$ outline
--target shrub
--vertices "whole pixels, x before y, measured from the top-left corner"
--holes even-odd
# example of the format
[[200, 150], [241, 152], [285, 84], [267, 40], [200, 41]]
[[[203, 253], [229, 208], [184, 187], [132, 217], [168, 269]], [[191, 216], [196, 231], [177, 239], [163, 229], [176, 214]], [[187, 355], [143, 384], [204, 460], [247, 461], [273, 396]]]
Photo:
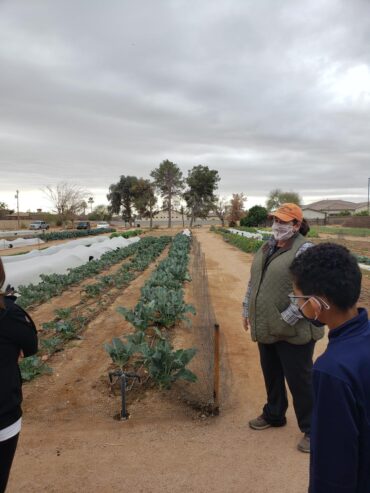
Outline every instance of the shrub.
[[265, 224], [268, 216], [268, 213], [266, 208], [258, 205], [255, 206], [250, 208], [248, 212], [248, 215], [244, 217], [240, 220], [240, 224], [241, 226], [252, 227], [256, 227]]

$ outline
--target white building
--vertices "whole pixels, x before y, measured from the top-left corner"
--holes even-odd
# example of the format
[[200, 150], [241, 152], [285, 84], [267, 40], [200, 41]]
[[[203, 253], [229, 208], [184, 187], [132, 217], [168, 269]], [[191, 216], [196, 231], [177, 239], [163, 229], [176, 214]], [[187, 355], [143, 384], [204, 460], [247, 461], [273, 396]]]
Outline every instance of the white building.
[[316, 219], [325, 220], [327, 215], [325, 212], [320, 211], [306, 207], [303, 206], [302, 209], [304, 218], [308, 220]]
[[364, 202], [362, 203], [356, 204], [355, 214], [360, 213], [365, 211], [367, 212], [369, 211], [368, 202]]

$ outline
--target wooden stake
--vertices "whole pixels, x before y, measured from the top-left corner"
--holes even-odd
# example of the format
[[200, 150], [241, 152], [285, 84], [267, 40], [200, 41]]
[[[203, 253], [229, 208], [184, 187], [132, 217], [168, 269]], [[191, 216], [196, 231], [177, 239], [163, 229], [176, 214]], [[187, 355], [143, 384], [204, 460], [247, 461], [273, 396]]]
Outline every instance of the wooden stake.
[[215, 324], [214, 327], [214, 406], [217, 413], [219, 409], [219, 403], [220, 371], [220, 328], [218, 324]]

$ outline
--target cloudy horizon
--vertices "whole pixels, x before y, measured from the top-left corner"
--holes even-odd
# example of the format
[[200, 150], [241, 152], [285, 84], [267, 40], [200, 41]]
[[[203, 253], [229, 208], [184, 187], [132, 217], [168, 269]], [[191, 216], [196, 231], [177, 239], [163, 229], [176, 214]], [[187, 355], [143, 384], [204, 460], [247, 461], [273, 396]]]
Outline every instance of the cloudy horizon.
[[79, 0], [60, 2], [6, 0], [0, 3], [0, 153], [1, 173], [0, 200], [15, 208], [15, 191], [19, 189], [21, 210], [51, 207], [40, 189], [66, 179], [91, 191], [97, 204], [106, 202], [107, 188], [123, 174], [147, 177], [165, 158], [177, 163], [185, 175], [192, 166], [202, 164], [218, 170], [221, 177], [219, 195], [228, 197], [234, 192], [244, 192], [248, 198], [247, 207], [263, 202], [273, 188], [299, 192], [305, 204], [318, 199], [332, 198], [363, 202], [367, 200], [367, 188], [370, 175], [370, 4], [364, 0], [305, 0], [301, 2], [265, 0], [222, 0], [218, 1], [170, 0], [133, 2], [113, 0], [106, 3]]

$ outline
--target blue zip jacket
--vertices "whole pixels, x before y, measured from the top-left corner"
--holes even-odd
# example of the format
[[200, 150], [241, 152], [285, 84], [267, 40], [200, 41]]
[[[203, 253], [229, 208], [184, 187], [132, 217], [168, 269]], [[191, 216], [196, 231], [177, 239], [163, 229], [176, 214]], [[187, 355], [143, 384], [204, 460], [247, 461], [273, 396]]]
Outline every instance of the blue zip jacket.
[[370, 493], [370, 324], [366, 310], [360, 308], [358, 316], [329, 332], [329, 341], [327, 349], [316, 361], [313, 368], [314, 405], [311, 428], [310, 480], [309, 493]]

